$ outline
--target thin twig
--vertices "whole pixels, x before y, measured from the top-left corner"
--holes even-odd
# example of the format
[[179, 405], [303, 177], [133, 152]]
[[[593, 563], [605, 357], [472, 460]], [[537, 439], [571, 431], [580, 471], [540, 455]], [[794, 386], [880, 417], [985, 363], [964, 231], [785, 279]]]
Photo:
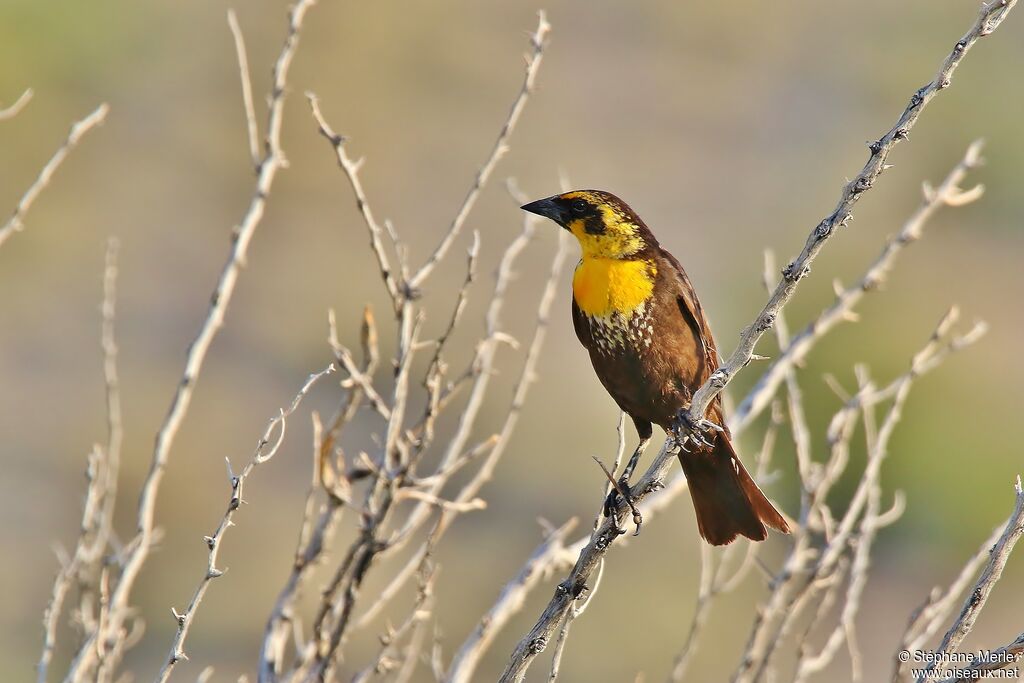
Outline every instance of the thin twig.
[[107, 243], [104, 276], [104, 296], [102, 307], [101, 345], [104, 359], [103, 365], [107, 423], [107, 442], [105, 452], [105, 470], [106, 482], [104, 488], [103, 508], [93, 552], [97, 559], [107, 546], [112, 531], [123, 438], [123, 425], [119, 376], [117, 363], [118, 351], [115, 333], [119, 241], [112, 236]]
[[1015, 483], [1015, 507], [1007, 522], [1004, 532], [991, 550], [988, 563], [975, 584], [964, 604], [959, 615], [945, 635], [941, 643], [934, 653], [935, 658], [926, 669], [917, 679], [918, 683], [935, 679], [947, 668], [943, 656], [956, 651], [966, 636], [970, 633], [992, 590], [999, 579], [1011, 552], [1024, 531], [1024, 491], [1019, 475]]
[[[970, 558], [947, 589], [934, 588], [923, 605], [912, 614], [901, 642], [901, 649], [911, 652], [921, 650], [930, 639], [934, 636], [956, 606], [961, 596], [968, 587], [989, 556], [989, 552], [1002, 535], [1004, 526], [1000, 525], [994, 529], [990, 537], [983, 542], [976, 553]], [[906, 666], [894, 657], [897, 662], [893, 676], [893, 681], [899, 681], [905, 672]]]
[[[226, 570], [217, 567], [218, 556], [228, 529], [234, 525], [233, 518], [243, 501], [243, 487], [248, 477], [256, 467], [268, 461], [276, 454], [284, 440], [287, 418], [291, 416], [311, 389], [319, 380], [335, 371], [335, 365], [331, 364], [308, 378], [288, 407], [283, 409], [271, 420], [258, 442], [252, 457], [241, 471], [235, 475], [230, 464], [230, 460], [226, 460], [231, 491], [226, 509], [214, 533], [203, 538], [208, 548], [207, 566], [185, 611], [179, 614], [173, 607], [171, 611], [177, 623], [177, 630], [168, 656], [156, 679], [160, 683], [166, 683], [178, 661], [186, 658], [184, 646], [199, 607], [207, 590], [214, 579], [221, 577]], [[276, 431], [277, 438], [272, 440]]]
[[[348, 486], [348, 480], [333, 471], [329, 462], [343, 430], [359, 408], [364, 395], [361, 385], [355, 384], [350, 387], [329, 426], [315, 445], [311, 488], [307, 498], [307, 510], [313, 497], [322, 487], [329, 496], [314, 524], [304, 518], [291, 572], [279, 594], [264, 630], [264, 637], [261, 649], [258, 675], [260, 683], [272, 683], [282, 671], [285, 645], [295, 620], [294, 609], [301, 590], [325, 552], [347, 499], [339, 494], [341, 489]], [[378, 340], [374, 318], [369, 308], [364, 309], [360, 336], [363, 354], [361, 372], [371, 376], [376, 370], [379, 360]], [[296, 642], [296, 650], [302, 646]]]
[[[708, 618], [713, 601], [718, 596], [732, 591], [740, 584], [754, 566], [754, 561], [762, 545], [754, 543], [748, 544], [741, 564], [730, 576], [726, 576], [726, 569], [732, 556], [743, 546], [733, 543], [724, 549], [717, 563], [713, 561], [713, 549], [702, 541], [698, 541], [701, 555], [701, 576], [695, 610], [685, 640], [673, 663], [673, 667], [668, 680], [677, 683], [686, 680], [685, 675], [698, 641]], [[775, 445], [778, 430], [782, 423], [781, 409], [773, 412], [773, 419], [765, 433], [760, 451], [755, 459], [758, 465], [758, 480], [763, 479]]]
[[[865, 588], [873, 543], [878, 531], [900, 517], [904, 508], [904, 498], [898, 495], [892, 508], [887, 511], [880, 510], [881, 488], [880, 483], [876, 478], [869, 489], [868, 500], [853, 550], [853, 559], [849, 564], [849, 581], [838, 622], [826, 638], [825, 643], [817, 654], [811, 654], [808, 637], [802, 640], [794, 678], [795, 682], [805, 680], [807, 676], [824, 669], [833, 660], [844, 641], [850, 654], [852, 668], [851, 683], [861, 680], [862, 665], [856, 639], [855, 619], [860, 609]], [[877, 457], [880, 448], [884, 448], [874, 424], [873, 411], [868, 407], [862, 413], [865, 429], [869, 459]], [[819, 629], [818, 623], [824, 611], [819, 608], [818, 615], [807, 627], [808, 636], [814, 628]], [[826, 598], [835, 595], [841, 582], [836, 580], [828, 589]], [[870, 385], [865, 377], [862, 383], [862, 390]]]
[[980, 38], [990, 35], [1000, 25], [1017, 0], [994, 0], [983, 5], [973, 26], [955, 45], [953, 50], [943, 61], [935, 77], [913, 94], [907, 106], [891, 129], [869, 147], [871, 155], [862, 170], [845, 185], [836, 208], [811, 231], [800, 254], [782, 270], [783, 278], [762, 310], [742, 334], [738, 346], [726, 362], [715, 371], [693, 397], [690, 412], [691, 424], [699, 424], [711, 402], [752, 358], [757, 342], [774, 323], [777, 314], [793, 295], [800, 280], [809, 273], [812, 262], [836, 230], [847, 225], [851, 218], [854, 205], [874, 184], [886, 167], [886, 161], [891, 150], [900, 141], [906, 139], [925, 107], [938, 93], [950, 85], [953, 73], [963, 58]]
[[346, 139], [334, 131], [325, 120], [320, 109], [318, 96], [312, 92], [307, 92], [306, 96], [310, 106], [312, 115], [322, 136], [329, 141], [334, 150], [338, 164], [348, 181], [355, 197], [358, 209], [369, 232], [371, 248], [377, 260], [381, 276], [396, 312], [400, 306], [403, 294], [391, 265], [382, 240], [385, 231], [376, 220], [359, 178], [359, 172], [364, 159], [354, 160], [349, 157], [345, 149]]
[[227, 13], [229, 26], [232, 33], [238, 61], [244, 108], [247, 126], [251, 160], [256, 170], [260, 166], [259, 134], [246, 49], [243, 34], [233, 9], [229, 9]]
[[6, 108], [0, 109], [0, 121], [11, 119], [19, 113], [31, 100], [34, 94], [32, 88], [27, 88], [12, 105]]
[[[940, 321], [928, 341], [913, 358], [907, 371], [884, 388], [878, 389], [867, 382], [841, 410], [832, 424], [843, 424], [840, 435], [829, 435], [833, 446], [831, 460], [846, 459], [853, 422], [866, 408], [891, 399], [886, 417], [869, 452], [864, 472], [841, 520], [829, 535], [827, 544], [819, 550], [811, 546], [809, 509], [802, 514], [800, 524], [794, 532], [794, 546], [772, 584], [774, 589], [760, 609], [733, 680], [737, 683], [759, 680], [766, 672], [777, 646], [786, 637], [800, 615], [811, 605], [821, 590], [832, 585], [841, 562], [858, 540], [855, 533], [866, 508], [876, 493], [882, 464], [888, 454], [888, 444], [902, 413], [902, 408], [915, 381], [942, 362], [950, 354], [977, 340], [984, 333], [984, 326], [977, 325], [962, 336], [946, 339], [957, 318], [956, 309], [951, 309]], [[824, 513], [823, 502], [826, 490], [835, 481], [834, 477], [823, 475], [810, 494], [810, 507]], [[826, 464], [826, 469], [834, 467], [831, 462]]]
[[876, 291], [888, 275], [904, 248], [919, 240], [930, 218], [943, 206], [956, 207], [963, 206], [980, 198], [984, 190], [980, 184], [968, 190], [961, 190], [959, 186], [968, 173], [980, 165], [982, 141], [972, 142], [961, 160], [936, 189], [924, 183], [922, 202], [896, 235], [887, 241], [881, 252], [854, 284], [837, 292], [835, 302], [823, 311], [788, 343], [780, 345], [781, 351], [733, 413], [728, 423], [734, 432], [741, 430], [758, 416], [774, 395], [789, 369], [799, 364], [822, 337], [840, 323], [857, 319], [852, 310], [866, 294]]
[[555, 683], [560, 673], [561, 662], [568, 639], [569, 632], [572, 624], [588, 607], [600, 586], [604, 568], [603, 562], [597, 569], [593, 585], [585, 594], [577, 599], [578, 604], [566, 613], [561, 629], [554, 645], [550, 673], [548, 679], [549, 683]]
[[462, 644], [454, 657], [444, 680], [448, 683], [467, 683], [472, 680], [477, 665], [497, 634], [504, 626], [521, 608], [529, 592], [556, 569], [558, 560], [564, 557], [566, 537], [576, 525], [576, 519], [571, 519], [556, 530], [552, 531], [532, 553], [515, 577], [503, 587], [497, 600], [479, 621], [473, 631]]
[[[983, 672], [989, 672], [1010, 667], [1011, 663], [1018, 665], [1024, 657], [1024, 633], [1020, 633], [1015, 640], [1007, 645], [991, 651], [985, 659], [974, 663], [969, 667], [951, 673], [951, 677], [943, 679], [953, 681], [953, 683], [966, 683], [996, 677], [992, 676], [985, 676]], [[1014, 666], [1019, 670], [1019, 666]]]
[[[94, 631], [102, 626], [105, 608], [103, 596], [105, 579], [101, 568], [111, 532], [123, 434], [116, 360], [117, 354], [114, 331], [116, 309], [118, 244], [116, 239], [110, 238], [107, 245], [104, 268], [101, 336], [107, 410], [107, 442], [105, 448], [96, 445], [89, 457], [87, 471], [88, 484], [79, 533], [74, 551], [58, 572], [44, 616], [44, 643], [37, 669], [37, 682], [45, 683], [57, 641], [57, 631], [65, 599], [76, 581], [81, 588], [80, 619], [86, 632]], [[99, 617], [95, 617], [93, 611], [98, 606]]]
[[487, 159], [479, 170], [471, 187], [443, 238], [427, 260], [409, 280], [409, 289], [414, 290], [420, 288], [436, 266], [443, 258], [460, 232], [477, 200], [498, 162], [508, 152], [508, 140], [519, 119], [532, 91], [543, 57], [547, 35], [551, 28], [547, 21], [545, 12], [542, 10], [538, 12], [538, 25], [536, 30], [531, 36], [531, 51], [526, 61], [526, 68], [521, 88], [498, 135]]
[[87, 116], [73, 124], [66, 139], [42, 169], [36, 179], [21, 197], [7, 222], [0, 229], [0, 246], [16, 232], [23, 230], [24, 226], [23, 221], [25, 215], [40, 194], [48, 185], [56, 171], [85, 134], [103, 122], [109, 110], [108, 104], [103, 103]]
[[[467, 402], [461, 411], [455, 433], [448, 440], [438, 469], [439, 475], [433, 478], [428, 492], [437, 495], [456, 469], [455, 466], [462, 458], [479, 412], [483, 406], [489, 384], [492, 378], [498, 347], [503, 339], [500, 322], [509, 288], [513, 279], [516, 260], [533, 238], [537, 223], [531, 218], [525, 218], [522, 232], [511, 242], [502, 255], [491, 300], [485, 315], [485, 337], [478, 342], [473, 359], [470, 364], [474, 379]], [[418, 505], [409, 513], [395, 539], [384, 552], [391, 553], [399, 551], [412, 536], [429, 518], [431, 507], [426, 505]], [[420, 561], [414, 557], [381, 594], [377, 602], [360, 619], [359, 624], [363, 625], [376, 616], [393, 594], [414, 575], [414, 568]], [[550, 278], [545, 292], [552, 287]]]
[[[429, 563], [424, 569], [417, 596], [407, 616], [397, 628], [388, 628], [387, 633], [381, 636], [381, 646], [375, 659], [352, 678], [350, 683], [366, 683], [377, 675], [384, 675], [404, 665], [406, 661], [397, 659], [396, 650], [406, 634], [416, 630], [425, 623], [430, 615], [436, 577], [436, 567]], [[404, 660], [415, 659], [407, 651]]]
[[[436, 495], [458, 469], [462, 461], [460, 455], [479, 411], [482, 407], [496, 352], [496, 337], [499, 325], [499, 316], [511, 278], [514, 259], [532, 236], [533, 220], [529, 219], [523, 233], [510, 246], [503, 257], [492, 303], [487, 315], [487, 336], [478, 348], [480, 372], [471, 392], [470, 399], [460, 415], [457, 431], [450, 439], [437, 474], [433, 477], [429, 491]], [[487, 450], [485, 459], [471, 479], [460, 490], [455, 502], [465, 503], [471, 500], [490, 479], [514, 431], [529, 390], [535, 379], [535, 371], [546, 336], [549, 318], [560, 273], [569, 252], [567, 239], [561, 234], [545, 287], [538, 304], [537, 324], [515, 388], [513, 398], [501, 430]], [[362, 617], [359, 623], [364, 624], [376, 617], [386, 604], [414, 574], [429, 546], [425, 542], [404, 567], [381, 592], [376, 603]], [[411, 511], [388, 548], [390, 552], [398, 551], [429, 517], [430, 505], [419, 505]], [[429, 535], [437, 541], [456, 519], [451, 510], [444, 510]]]

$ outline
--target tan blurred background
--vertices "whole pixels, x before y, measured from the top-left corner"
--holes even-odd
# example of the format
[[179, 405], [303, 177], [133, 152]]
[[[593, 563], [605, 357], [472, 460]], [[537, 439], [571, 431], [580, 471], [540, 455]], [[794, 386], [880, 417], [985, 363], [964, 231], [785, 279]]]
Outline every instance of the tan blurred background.
[[[83, 140], [27, 218], [27, 229], [0, 248], [0, 542], [5, 558], [0, 564], [0, 679], [27, 679], [41, 647], [41, 614], [57, 564], [51, 546], [72, 541], [81, 508], [85, 454], [104, 434], [98, 302], [105, 239], [114, 234], [122, 241], [118, 331], [127, 427], [118, 527], [127, 536], [154, 438], [252, 186], [237, 69], [223, 2], [142, 3], [6, 0], [0, 5], [0, 103], [7, 105], [32, 86], [36, 99], [15, 119], [0, 123], [0, 211], [10, 210], [71, 124], [105, 100], [112, 106], [106, 124]], [[725, 351], [764, 301], [760, 278], [763, 247], [790, 258], [866, 158], [865, 143], [883, 133], [973, 20], [977, 2], [677, 3], [553, 1], [545, 5], [554, 30], [536, 90], [504, 160], [467, 226], [483, 239], [482, 279], [455, 360], [467, 358], [498, 254], [520, 228], [520, 214], [501, 186], [509, 175], [533, 198], [553, 193], [562, 168], [576, 186], [610, 189], [630, 202], [688, 269]], [[150, 627], [128, 663], [144, 681], [155, 672], [171, 641], [170, 606], [183, 606], [206, 565], [202, 535], [212, 531], [228, 495], [222, 458], [244, 461], [267, 420], [313, 370], [326, 365], [325, 310], [334, 306], [350, 343], [363, 304], [384, 302], [354, 203], [301, 95], [310, 88], [321, 96], [326, 117], [367, 160], [362, 177], [381, 217], [392, 218], [419, 262], [443, 231], [490, 147], [520, 81], [527, 33], [535, 28], [537, 4], [458, 1], [426, 3], [322, 1], [310, 11], [290, 81], [282, 143], [292, 166], [278, 177], [222, 335], [215, 342], [169, 467], [157, 514], [166, 537], [141, 578], [137, 596]], [[817, 445], [837, 400], [820, 379], [828, 371], [852, 387], [852, 363], [867, 362], [880, 380], [899, 372], [950, 303], [992, 325], [987, 339], [918, 384], [883, 472], [889, 490], [906, 490], [909, 512], [881, 536], [860, 628], [870, 676], [885, 676], [906, 617], [934, 583], [947, 582], [1011, 507], [1011, 478], [1024, 468], [1017, 443], [1024, 392], [1018, 342], [1024, 332], [1022, 223], [1024, 10], [1017, 10], [994, 36], [979, 45], [890, 160], [895, 165], [858, 206], [853, 224], [834, 239], [788, 311], [794, 328], [831, 300], [832, 277], [850, 282], [918, 203], [922, 179], [941, 180], [973, 139], [984, 136], [986, 165], [970, 177], [988, 188], [981, 203], [941, 213], [883, 289], [863, 303], [863, 322], [838, 329], [814, 353], [802, 374]], [[486, 493], [490, 507], [461, 519], [441, 555], [439, 631], [447, 658], [540, 537], [537, 516], [556, 522], [596, 512], [601, 477], [589, 455], [611, 453], [617, 412], [599, 386], [570, 329], [566, 273], [539, 379], [514, 440]], [[699, 560], [690, 503], [681, 499], [624, 552], [615, 552], [598, 599], [575, 627], [563, 667], [570, 680], [660, 680], [668, 670], [692, 614]], [[264, 618], [289, 567], [309, 469], [308, 410], [303, 412], [279, 456], [253, 477], [245, 507], [221, 554], [229, 575], [214, 585], [198, 617], [179, 679], [215, 664], [219, 681], [252, 672]], [[694, 664], [695, 681], [724, 678], [747, 635], [758, 587], [753, 585], [719, 605]], [[284, 4], [262, 0], [238, 6], [260, 106], [285, 27]], [[1023, 559], [1015, 556], [970, 645], [1003, 645], [1021, 632]], [[552, 226], [526, 253], [506, 325], [522, 337], [532, 328], [532, 306], [557, 236]], [[490, 680], [551, 592], [546, 586], [500, 638], [479, 674]], [[499, 423], [522, 354], [507, 350], [480, 434]], [[467, 233], [426, 296], [443, 307], [462, 272]], [[347, 673], [372, 649], [377, 628], [354, 638]], [[648, 615], [628, 628], [615, 626], [628, 601]], [[337, 391], [324, 385], [309, 404], [329, 411]], [[752, 369], [729, 390], [737, 400], [756, 377]], [[775, 491], [795, 510], [791, 475]], [[749, 454], [764, 428], [760, 423], [743, 438]], [[776, 561], [785, 546], [774, 539], [766, 557]], [[790, 453], [775, 455], [790, 474]]]

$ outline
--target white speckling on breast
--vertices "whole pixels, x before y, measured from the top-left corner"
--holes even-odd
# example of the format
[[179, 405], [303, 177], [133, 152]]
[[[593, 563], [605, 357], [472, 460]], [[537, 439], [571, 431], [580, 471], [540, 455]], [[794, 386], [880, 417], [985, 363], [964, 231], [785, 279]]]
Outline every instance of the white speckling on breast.
[[648, 311], [648, 302], [643, 302], [631, 311], [624, 313], [615, 311], [603, 316], [586, 316], [590, 326], [591, 335], [598, 350], [606, 355], [613, 355], [624, 350], [629, 346], [635, 348], [650, 347], [653, 336], [653, 322]]

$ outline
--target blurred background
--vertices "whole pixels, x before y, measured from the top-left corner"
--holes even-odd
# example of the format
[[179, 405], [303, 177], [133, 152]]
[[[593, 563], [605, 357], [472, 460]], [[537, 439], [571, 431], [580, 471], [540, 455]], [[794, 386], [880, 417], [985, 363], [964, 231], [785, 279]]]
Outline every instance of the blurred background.
[[[73, 543], [80, 515], [86, 454], [105, 434], [99, 319], [104, 244], [110, 234], [121, 239], [118, 333], [126, 431], [117, 527], [127, 538], [152, 446], [229, 245], [253, 189], [236, 60], [222, 2], [143, 3], [5, 0], [0, 5], [0, 105], [9, 105], [29, 86], [36, 97], [17, 118], [0, 123], [0, 211], [9, 211], [78, 118], [109, 101], [108, 120], [75, 150], [0, 255], [0, 544], [7, 559], [0, 564], [0, 679], [27, 679], [42, 643], [41, 616], [57, 566], [53, 545]], [[444, 324], [472, 229], [482, 236], [481, 277], [451, 362], [465, 362], [479, 332], [497, 257], [521, 227], [521, 214], [502, 186], [512, 176], [531, 198], [557, 192], [561, 169], [575, 186], [610, 189], [630, 203], [686, 266], [726, 353], [762, 304], [762, 249], [790, 259], [867, 157], [866, 143], [884, 132], [974, 19], [977, 1], [737, 4], [551, 1], [545, 5], [553, 30], [537, 87], [503, 160], [462, 237], [427, 292], [427, 334]], [[165, 478], [157, 518], [166, 535], [135, 591], [149, 629], [127, 662], [142, 680], [153, 676], [168, 649], [174, 625], [168, 608], [184, 605], [205, 568], [205, 544], [228, 499], [223, 457], [242, 464], [268, 420], [312, 372], [329, 363], [325, 311], [335, 308], [345, 342], [355, 343], [363, 304], [378, 307], [385, 350], [391, 349], [382, 290], [350, 192], [301, 95], [316, 90], [328, 122], [351, 139], [349, 154], [367, 157], [361, 176], [379, 217], [392, 219], [418, 264], [435, 245], [485, 158], [517, 90], [538, 5], [447, 0], [426, 5], [321, 1], [309, 14], [290, 80], [282, 142], [291, 166], [279, 175], [225, 325], [213, 346]], [[985, 166], [968, 178], [987, 187], [981, 202], [941, 212], [883, 287], [861, 305], [862, 322], [840, 327], [820, 344], [801, 372], [817, 446], [838, 400], [821, 379], [826, 371], [853, 388], [853, 363], [865, 362], [880, 382], [899, 374], [950, 303], [992, 325], [988, 337], [916, 385], [883, 472], [887, 490], [907, 492], [907, 515], [881, 535], [860, 624], [869, 681], [887, 674], [907, 616], [934, 584], [947, 583], [1012, 507], [1011, 481], [1024, 467], [1016, 440], [1024, 398], [1024, 366], [1017, 361], [1024, 320], [1022, 296], [1024, 132], [1014, 111], [1023, 111], [1024, 10], [1017, 10], [994, 36], [978, 45], [889, 162], [894, 163], [820, 259], [786, 314], [795, 329], [832, 300], [832, 278], [851, 282], [919, 202], [921, 180], [939, 182], [974, 138], [985, 137]], [[597, 512], [602, 476], [589, 456], [612, 456], [617, 415], [573, 336], [568, 313], [569, 275], [564, 272], [549, 341], [520, 428], [485, 494], [490, 507], [460, 519], [439, 555], [439, 639], [448, 658], [542, 536], [536, 517], [556, 522]], [[700, 566], [690, 501], [680, 499], [609, 563], [600, 595], [576, 625], [562, 665], [570, 680], [660, 680], [669, 669], [691, 617]], [[265, 617], [289, 568], [309, 472], [308, 406], [295, 418], [283, 451], [252, 477], [245, 506], [221, 553], [229, 575], [213, 586], [199, 614], [179, 678], [215, 664], [217, 681], [252, 673]], [[717, 680], [732, 671], [761, 591], [754, 581], [718, 605], [692, 668], [695, 680]], [[247, 41], [261, 127], [270, 67], [285, 34], [285, 4], [261, 0], [236, 7]], [[532, 331], [537, 296], [558, 236], [545, 225], [523, 258], [504, 324], [521, 339]], [[1001, 646], [1021, 632], [1023, 558], [1015, 557], [967, 646]], [[551, 593], [546, 585], [496, 642], [478, 677], [492, 679]], [[523, 352], [506, 349], [479, 434], [498, 426], [507, 406]], [[798, 509], [788, 444], [775, 454], [783, 475], [772, 490], [791, 511]], [[354, 637], [343, 676], [374, 650], [379, 625]], [[308, 404], [329, 413], [339, 391], [325, 382]], [[643, 607], [644, 624], [611, 629], [629, 604]], [[738, 401], [757, 377], [752, 367], [728, 391]], [[743, 435], [744, 452], [757, 449], [764, 419]], [[764, 555], [773, 568], [786, 547], [775, 537]]]

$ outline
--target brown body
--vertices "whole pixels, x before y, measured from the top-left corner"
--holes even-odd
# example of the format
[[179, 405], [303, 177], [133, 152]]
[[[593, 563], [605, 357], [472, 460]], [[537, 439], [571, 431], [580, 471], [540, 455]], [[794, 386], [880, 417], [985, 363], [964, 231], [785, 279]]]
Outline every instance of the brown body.
[[[627, 308], [586, 312], [586, 306], [594, 307], [594, 298], [574, 281], [572, 316], [576, 334], [588, 352], [599, 380], [620, 408], [632, 418], [641, 438], [640, 453], [652, 431], [652, 423], [671, 431], [680, 413], [689, 407], [693, 394], [719, 365], [714, 340], [700, 304], [680, 262], [661, 247], [648, 228], [627, 205], [608, 193], [588, 191], [562, 195], [563, 201], [576, 202], [574, 207], [582, 217], [573, 221], [570, 213], [566, 226], [582, 241], [585, 264], [589, 241], [598, 241], [612, 229], [630, 231], [630, 240], [618, 239], [621, 244], [636, 245], [620, 248], [621, 256], [599, 254], [593, 258], [614, 258], [647, 265], [643, 272], [654, 284], [640, 304]], [[678, 456], [688, 481], [701, 537], [713, 544], [726, 544], [740, 534], [756, 541], [766, 538], [766, 525], [788, 533], [787, 522], [761, 492], [738, 459], [728, 431], [705, 434], [710, 446], [691, 442]], [[705, 417], [718, 425], [725, 426], [720, 399], [714, 399]], [[585, 216], [580, 199], [601, 209], [592, 217]]]

